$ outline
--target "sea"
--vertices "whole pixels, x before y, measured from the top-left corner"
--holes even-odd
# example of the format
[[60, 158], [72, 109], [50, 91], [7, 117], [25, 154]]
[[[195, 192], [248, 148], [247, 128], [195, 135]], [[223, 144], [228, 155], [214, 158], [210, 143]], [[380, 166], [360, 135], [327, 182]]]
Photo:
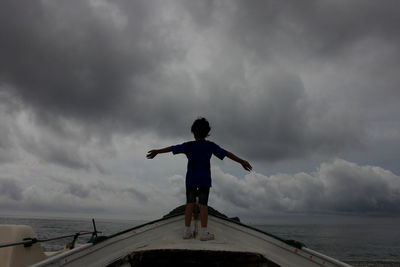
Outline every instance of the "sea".
[[[400, 262], [400, 218], [395, 218], [386, 217], [384, 218], [362, 218], [347, 220], [326, 219], [319, 222], [311, 221], [293, 220], [293, 219], [286, 221], [282, 219], [260, 224], [252, 224], [251, 226], [284, 239], [289, 239], [299, 241], [303, 243], [309, 248], [332, 257], [345, 261], [389, 261]], [[5, 216], [0, 216], [0, 224], [15, 224], [30, 225], [33, 229], [39, 239], [49, 239], [55, 237], [74, 234], [80, 231], [93, 231], [92, 219], [41, 218], [28, 218]], [[107, 219], [96, 219], [95, 221], [97, 230], [102, 232], [102, 235], [109, 235], [140, 225], [146, 221]], [[73, 238], [67, 238], [42, 243], [43, 248], [47, 251], [52, 251], [62, 249], [66, 243], [71, 242]], [[78, 238], [78, 243], [86, 243], [90, 237], [89, 235]]]

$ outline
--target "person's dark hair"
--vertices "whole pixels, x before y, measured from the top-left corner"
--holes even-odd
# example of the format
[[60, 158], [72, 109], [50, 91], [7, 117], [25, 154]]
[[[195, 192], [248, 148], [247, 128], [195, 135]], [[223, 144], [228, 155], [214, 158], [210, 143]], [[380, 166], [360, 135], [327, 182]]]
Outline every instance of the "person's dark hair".
[[191, 127], [191, 131], [194, 135], [196, 139], [197, 138], [203, 139], [209, 136], [209, 133], [211, 129], [208, 121], [204, 118], [199, 118], [194, 121]]

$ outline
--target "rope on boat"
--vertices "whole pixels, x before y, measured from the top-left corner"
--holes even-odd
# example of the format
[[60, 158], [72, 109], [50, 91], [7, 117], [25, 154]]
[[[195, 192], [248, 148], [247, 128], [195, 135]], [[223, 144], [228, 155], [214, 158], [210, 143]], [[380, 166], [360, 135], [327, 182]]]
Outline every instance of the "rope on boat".
[[24, 247], [29, 247], [36, 243], [46, 242], [56, 240], [73, 237], [73, 238], [72, 242], [67, 244], [66, 246], [69, 250], [75, 247], [75, 243], [79, 236], [87, 235], [90, 234], [92, 235], [91, 240], [93, 240], [97, 238], [97, 233], [102, 233], [98, 231], [97, 231], [94, 219], [92, 219], [92, 220], [94, 231], [80, 231], [74, 234], [69, 235], [65, 235], [51, 238], [44, 239], [30, 238], [25, 238], [21, 241], [17, 242], [12, 242], [0, 244], [0, 248], [1, 248], [20, 245], [24, 245]]

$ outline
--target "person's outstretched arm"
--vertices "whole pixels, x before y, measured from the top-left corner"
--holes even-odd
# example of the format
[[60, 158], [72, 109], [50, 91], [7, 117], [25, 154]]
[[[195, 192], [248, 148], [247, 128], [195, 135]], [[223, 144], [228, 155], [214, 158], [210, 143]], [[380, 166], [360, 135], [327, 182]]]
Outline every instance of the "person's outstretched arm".
[[148, 151], [148, 153], [146, 157], [149, 159], [153, 159], [157, 154], [163, 153], [167, 153], [172, 151], [172, 148], [170, 147], [165, 147], [167, 148], [157, 149], [156, 149]]
[[252, 170], [252, 167], [248, 161], [242, 159], [230, 152], [227, 152], [226, 156], [230, 159], [237, 162], [242, 165], [245, 170], [250, 171]]

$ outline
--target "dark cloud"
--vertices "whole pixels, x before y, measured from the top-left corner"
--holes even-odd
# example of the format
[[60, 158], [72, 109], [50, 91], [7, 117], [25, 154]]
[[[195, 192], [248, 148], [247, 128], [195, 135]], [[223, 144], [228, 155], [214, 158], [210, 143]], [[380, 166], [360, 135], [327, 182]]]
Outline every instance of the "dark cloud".
[[[158, 1], [75, 2], [67, 1], [38, 1], [23, 3], [7, 0], [2, 2], [0, 30], [0, 89], [22, 102], [21, 109], [30, 111], [35, 125], [51, 130], [55, 140], [31, 140], [22, 142], [24, 149], [45, 160], [71, 167], [89, 169], [96, 164], [78, 148], [93, 141], [93, 136], [103, 139], [99, 146], [109, 141], [114, 133], [133, 134], [156, 132], [161, 137], [183, 138], [189, 136], [190, 123], [198, 116], [207, 116], [213, 125], [212, 137], [228, 149], [255, 160], [277, 161], [292, 158], [302, 158], [315, 153], [332, 155], [364, 145], [368, 136], [365, 120], [371, 120], [369, 113], [379, 109], [385, 118], [394, 117], [380, 106], [390, 96], [389, 102], [397, 103], [399, 97], [397, 71], [400, 66], [398, 59], [399, 36], [398, 31], [397, 0], [383, 3], [367, 3], [363, 1], [308, 1], [299, 3], [295, 1], [203, 1], [194, 3], [185, 1], [162, 2]], [[80, 128], [79, 133], [68, 137], [70, 125], [66, 120]], [[12, 141], [8, 139], [0, 142], [0, 150]], [[1, 137], [8, 135], [7, 130], [0, 130]]]
[[0, 163], [8, 162], [13, 161], [16, 157], [15, 145], [15, 141], [13, 138], [14, 132], [15, 126], [14, 128], [15, 119], [12, 117], [15, 113], [15, 109], [18, 104], [16, 101], [5, 92], [0, 91], [0, 114], [3, 116], [0, 116]]
[[279, 53], [307, 57], [312, 56], [311, 60], [334, 60], [337, 56], [342, 57], [355, 44], [365, 39], [375, 38], [384, 40], [386, 42], [399, 43], [398, 27], [399, 19], [395, 10], [399, 8], [399, 2], [390, 0], [379, 3], [360, 1], [354, 1], [350, 3], [346, 1], [307, 1], [303, 2], [289, 1], [255, 1], [249, 2], [235, 1], [236, 5], [232, 18], [232, 31], [237, 40], [249, 47], [253, 51], [262, 55], [266, 52]]
[[148, 198], [145, 193], [138, 190], [133, 187], [130, 187], [126, 189], [126, 192], [130, 193], [137, 201], [143, 202], [147, 202], [148, 200]]
[[22, 199], [22, 192], [23, 190], [19, 184], [14, 179], [6, 178], [2, 178], [1, 176], [0, 181], [0, 196], [8, 198], [12, 200], [18, 201]]
[[[398, 25], [400, 20], [395, 11], [399, 8], [399, 2], [390, 0], [378, 3], [359, 1], [354, 1], [350, 3], [346, 1], [308, 1], [304, 2], [288, 1], [281, 2], [273, 1], [236, 2], [237, 6], [232, 18], [231, 36], [254, 55], [259, 64], [275, 64], [290, 67], [303, 78], [306, 74], [311, 79], [319, 79], [323, 80], [317, 89], [320, 93], [329, 95], [325, 101], [330, 101], [338, 105], [345, 103], [350, 106], [356, 106], [364, 116], [380, 111], [382, 106], [393, 105], [398, 102], [400, 95], [397, 90], [399, 82], [398, 76], [392, 72], [400, 68], [399, 53], [400, 42]], [[385, 115], [392, 117], [389, 112]]]
[[142, 203], [149, 201], [148, 197], [145, 192], [141, 192], [139, 189], [132, 187], [124, 187], [124, 188], [112, 185], [111, 183], [106, 183], [99, 181], [99, 182], [87, 184], [82, 182], [77, 182], [67, 179], [56, 178], [52, 178], [52, 180], [62, 185], [62, 191], [68, 194], [78, 197], [82, 199], [88, 199], [92, 198], [97, 199], [101, 199], [100, 195], [104, 194], [107, 195], [117, 195], [126, 194], [129, 198]]
[[[76, 3], [61, 1], [56, 3], [44, 2], [17, 3], [13, 1], [5, 1], [2, 8], [0, 32], [3, 41], [0, 54], [1, 64], [0, 69], [2, 81], [12, 87], [15, 94], [23, 99], [25, 103], [32, 107], [42, 116], [56, 117], [61, 116], [76, 118], [87, 121], [95, 120], [101, 123], [105, 119], [111, 121], [113, 116], [118, 114], [120, 110], [130, 106], [143, 93], [135, 80], [154, 72], [168, 59], [174, 58], [175, 51], [161, 33], [155, 20], [151, 19], [158, 15], [150, 3], [138, 1], [131, 2], [123, 1], [116, 8], [121, 14], [121, 19], [126, 19], [127, 26], [120, 26], [109, 17], [104, 15], [107, 10], [92, 6], [88, 2]], [[109, 8], [114, 8], [111, 3]]]
[[79, 143], [75, 142], [66, 142], [62, 140], [57, 141], [48, 139], [34, 140], [34, 138], [27, 138], [23, 146], [26, 151], [31, 153], [38, 157], [42, 160], [52, 163], [61, 165], [69, 168], [78, 169], [88, 169], [92, 166], [89, 161], [81, 155], [79, 148]]
[[9, 153], [9, 151], [12, 145], [11, 146], [11, 141], [9, 136], [10, 134], [8, 127], [5, 127], [8, 123], [4, 121], [0, 117], [0, 127], [1, 125], [0, 132], [0, 162], [5, 162], [9, 160], [10, 160]]
[[[210, 119], [215, 130], [212, 134], [212, 138], [219, 139], [226, 148], [237, 151], [253, 159], [273, 161], [299, 157], [313, 153], [322, 153], [335, 154], [346, 148], [354, 148], [360, 146], [365, 134], [361, 119], [355, 115], [349, 114], [345, 110], [341, 110], [328, 104], [321, 106], [314, 104], [306, 93], [304, 85], [299, 76], [282, 70], [277, 70], [270, 72], [262, 72], [249, 78], [240, 79], [241, 88], [232, 91], [229, 87], [214, 91], [214, 95], [209, 104], [209, 110], [204, 112]], [[212, 88], [218, 88], [218, 84], [211, 82], [205, 86]], [[231, 80], [235, 80], [235, 74], [232, 74]]]
[[69, 184], [67, 191], [68, 192], [73, 195], [77, 196], [81, 198], [86, 198], [88, 197], [90, 192], [86, 187], [79, 184], [74, 183], [70, 183], [72, 184]]

